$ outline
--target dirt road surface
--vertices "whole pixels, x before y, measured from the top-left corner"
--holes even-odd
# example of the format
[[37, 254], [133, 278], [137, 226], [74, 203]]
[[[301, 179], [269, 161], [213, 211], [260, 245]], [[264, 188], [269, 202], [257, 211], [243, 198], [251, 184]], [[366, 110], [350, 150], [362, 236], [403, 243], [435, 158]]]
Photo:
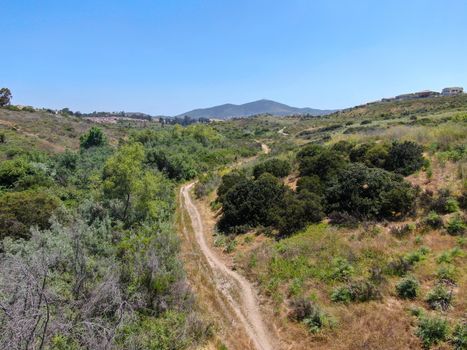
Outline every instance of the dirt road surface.
[[[216, 254], [210, 247], [205, 236], [207, 232], [200, 213], [191, 197], [190, 190], [194, 184], [184, 185], [180, 190], [180, 202], [181, 210], [187, 213], [191, 222], [192, 231], [197, 247], [191, 246], [191, 255], [196, 256], [201, 253], [210, 269], [208, 278], [204, 277], [205, 281], [212, 280], [214, 285], [208, 288], [206, 281], [201, 288], [207, 289], [215, 287], [215, 291], [203, 292], [213, 299], [217, 299], [216, 303], [222, 305], [218, 307], [208, 306], [210, 313], [216, 313], [215, 317], [225, 320], [231, 319], [231, 324], [238, 327], [228, 327], [232, 331], [223, 334], [227, 338], [232, 338], [233, 333], [238, 341], [230, 339], [226, 341], [230, 349], [244, 349], [269, 350], [278, 349], [274, 338], [263, 319], [261, 312], [257, 295], [251, 283], [238, 273], [230, 269]], [[187, 235], [188, 228], [184, 227], [185, 238], [190, 239]], [[202, 263], [198, 263], [198, 268], [203, 269]], [[225, 300], [224, 305], [220, 299]]]

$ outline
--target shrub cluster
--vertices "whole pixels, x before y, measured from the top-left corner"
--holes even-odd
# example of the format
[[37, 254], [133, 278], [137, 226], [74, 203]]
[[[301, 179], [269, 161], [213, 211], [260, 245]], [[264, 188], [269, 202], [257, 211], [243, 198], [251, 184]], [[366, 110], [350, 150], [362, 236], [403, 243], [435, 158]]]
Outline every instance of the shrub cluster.
[[319, 222], [323, 216], [320, 197], [307, 191], [296, 193], [287, 188], [275, 177], [269, 173], [265, 173], [257, 179], [250, 179], [241, 174], [235, 173], [224, 176], [218, 191], [219, 199], [223, 206], [222, 215], [218, 225], [223, 232], [232, 232], [244, 227], [269, 226], [277, 228], [281, 234], [288, 234], [298, 231], [311, 222]]

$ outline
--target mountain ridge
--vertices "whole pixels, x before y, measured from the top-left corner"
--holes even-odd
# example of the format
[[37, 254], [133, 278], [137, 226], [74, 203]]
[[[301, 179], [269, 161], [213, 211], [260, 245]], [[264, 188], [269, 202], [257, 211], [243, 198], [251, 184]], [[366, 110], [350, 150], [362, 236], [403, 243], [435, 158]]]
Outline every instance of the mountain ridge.
[[308, 107], [302, 108], [294, 107], [274, 101], [266, 99], [262, 99], [260, 100], [254, 101], [242, 104], [236, 104], [228, 103], [206, 108], [198, 108], [176, 116], [179, 117], [188, 116], [192, 118], [228, 119], [242, 117], [248, 117], [260, 114], [270, 114], [275, 116], [298, 115], [303, 115], [307, 114], [316, 116], [329, 114], [335, 112], [335, 110], [325, 110], [309, 108]]

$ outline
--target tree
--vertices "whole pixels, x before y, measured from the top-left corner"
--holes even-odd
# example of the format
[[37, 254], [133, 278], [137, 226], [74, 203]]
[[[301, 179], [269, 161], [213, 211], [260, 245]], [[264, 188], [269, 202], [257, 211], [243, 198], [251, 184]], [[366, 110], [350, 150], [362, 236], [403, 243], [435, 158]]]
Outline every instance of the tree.
[[128, 213], [130, 208], [132, 196], [139, 190], [142, 185], [142, 180], [143, 171], [142, 166], [144, 158], [144, 150], [142, 145], [137, 143], [122, 146], [116, 154], [109, 158], [104, 167], [103, 174], [103, 187], [104, 197], [109, 200], [115, 199], [120, 201], [124, 205], [119, 216], [124, 222], [128, 217]]
[[10, 90], [7, 88], [1, 88], [0, 91], [0, 107], [2, 106], [6, 106], [10, 104], [12, 98], [12, 94]]
[[96, 127], [92, 127], [88, 132], [89, 133], [83, 134], [80, 138], [80, 147], [83, 149], [87, 149], [93, 147], [97, 147], [105, 145], [107, 142], [106, 138], [104, 134], [100, 128]]

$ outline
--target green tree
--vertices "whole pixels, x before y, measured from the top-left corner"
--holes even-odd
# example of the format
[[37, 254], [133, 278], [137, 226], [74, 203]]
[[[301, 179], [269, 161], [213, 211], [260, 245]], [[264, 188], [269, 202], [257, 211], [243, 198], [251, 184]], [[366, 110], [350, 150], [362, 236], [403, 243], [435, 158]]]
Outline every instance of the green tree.
[[12, 94], [10, 90], [7, 88], [1, 88], [0, 91], [0, 107], [2, 106], [6, 106], [10, 104], [12, 98]]
[[121, 214], [121, 220], [126, 221], [130, 207], [132, 196], [136, 194], [140, 189], [142, 185], [144, 150], [142, 145], [137, 143], [122, 146], [117, 153], [108, 159], [104, 167], [103, 174], [103, 190], [105, 199], [116, 199], [123, 203], [123, 208]]
[[105, 145], [107, 142], [106, 138], [104, 134], [100, 128], [96, 127], [92, 127], [88, 132], [80, 137], [80, 147], [83, 149], [87, 149], [93, 147], [97, 147]]

